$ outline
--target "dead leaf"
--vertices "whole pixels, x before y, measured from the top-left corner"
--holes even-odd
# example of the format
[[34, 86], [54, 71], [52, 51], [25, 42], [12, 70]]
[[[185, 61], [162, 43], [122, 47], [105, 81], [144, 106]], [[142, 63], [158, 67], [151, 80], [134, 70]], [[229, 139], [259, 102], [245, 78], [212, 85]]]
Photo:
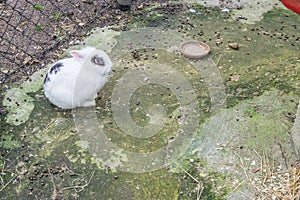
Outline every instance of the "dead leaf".
[[24, 65], [28, 63], [32, 58], [29, 56], [28, 56], [24, 59], [23, 63]]
[[231, 75], [231, 80], [232, 82], [236, 82], [240, 80], [240, 75], [233, 75], [232, 77]]

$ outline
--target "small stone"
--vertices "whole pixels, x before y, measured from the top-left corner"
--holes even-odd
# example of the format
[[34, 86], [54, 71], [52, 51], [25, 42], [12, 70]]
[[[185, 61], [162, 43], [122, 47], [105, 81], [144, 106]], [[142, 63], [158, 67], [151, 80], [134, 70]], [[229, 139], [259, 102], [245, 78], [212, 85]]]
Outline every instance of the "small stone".
[[247, 37], [246, 35], [245, 40], [250, 42], [251, 40], [252, 42], [252, 38], [248, 36]]
[[236, 50], [240, 49], [239, 48], [239, 44], [235, 42], [231, 42], [227, 44], [229, 45], [228, 46], [233, 49]]
[[189, 9], [190, 14], [191, 13], [195, 13], [197, 11], [193, 9]]
[[227, 8], [225, 8], [221, 10], [222, 12], [229, 13], [231, 11]]
[[247, 18], [241, 15], [238, 15], [237, 18], [243, 20], [247, 20]]
[[3, 72], [1, 73], [7, 74], [9, 71], [7, 69], [5, 69], [1, 71]]
[[80, 43], [80, 40], [77, 40], [73, 43], [76, 45], [80, 45], [81, 41]]
[[74, 133], [78, 132], [77, 131], [76, 129], [73, 129], [69, 132]]

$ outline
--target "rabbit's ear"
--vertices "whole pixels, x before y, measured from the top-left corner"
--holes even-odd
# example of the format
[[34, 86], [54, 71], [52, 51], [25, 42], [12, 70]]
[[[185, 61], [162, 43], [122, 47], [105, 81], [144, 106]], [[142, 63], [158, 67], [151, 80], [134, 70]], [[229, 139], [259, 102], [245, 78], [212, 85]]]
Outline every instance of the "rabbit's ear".
[[71, 53], [72, 57], [78, 60], [83, 60], [85, 56], [84, 57], [84, 53], [83, 55], [82, 52], [78, 50], [72, 50], [71, 52], [70, 50], [70, 55]]

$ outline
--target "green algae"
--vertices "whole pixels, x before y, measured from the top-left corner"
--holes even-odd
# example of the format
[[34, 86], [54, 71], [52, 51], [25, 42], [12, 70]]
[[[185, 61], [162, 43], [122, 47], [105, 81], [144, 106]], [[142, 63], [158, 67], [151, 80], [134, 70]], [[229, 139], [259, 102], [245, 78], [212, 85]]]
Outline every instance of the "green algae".
[[[299, 58], [297, 57], [299, 50], [299, 38], [295, 34], [297, 27], [294, 23], [300, 20], [296, 15], [290, 14], [286, 11], [281, 11], [270, 11], [264, 14], [264, 19], [254, 25], [248, 25], [226, 19], [211, 17], [195, 18], [189, 18], [189, 22], [195, 26], [184, 25], [180, 30], [188, 28], [191, 30], [187, 33], [195, 39], [207, 42], [212, 48], [212, 56], [218, 67], [226, 85], [226, 91], [228, 95], [227, 102], [227, 106], [233, 106], [236, 102], [259, 95], [263, 92], [275, 87], [281, 90], [299, 92]], [[228, 41], [239, 43], [240, 46], [239, 50], [233, 50], [227, 46]], [[237, 80], [231, 80], [236, 74], [240, 78]], [[215, 28], [208, 28], [210, 24], [214, 24]], [[199, 37], [199, 31], [203, 31]], [[281, 23], [273, 23], [273, 21], [279, 22]], [[220, 13], [221, 16], [225, 14]]]
[[13, 139], [14, 135], [13, 137], [13, 134], [9, 134], [11, 135], [5, 135], [1, 137], [1, 147], [5, 149], [14, 149], [20, 147], [20, 142], [16, 140]]
[[[294, 148], [290, 142], [290, 131], [294, 122], [289, 118], [295, 114], [295, 109], [299, 100], [299, 96], [292, 94], [285, 94], [275, 89], [250, 100], [244, 101], [234, 107], [224, 110], [212, 117], [199, 127], [199, 135], [195, 136], [189, 152], [194, 152], [201, 158], [203, 158], [207, 169], [211, 168], [222, 173], [227, 174], [227, 186], [234, 187], [244, 179], [246, 175], [243, 167], [250, 166], [247, 170], [254, 169], [260, 166], [261, 158], [259, 155], [265, 155], [277, 165], [288, 168], [291, 164], [297, 160]], [[250, 194], [251, 188], [246, 185], [239, 189], [245, 189]], [[220, 124], [220, 119], [225, 119], [226, 124]], [[232, 181], [237, 179], [236, 183], [231, 185]]]
[[165, 170], [159, 170], [161, 171], [137, 175], [133, 180], [135, 181], [130, 184], [131, 185], [136, 188], [135, 192], [134, 193], [133, 199], [139, 199], [143, 198], [148, 199], [177, 199], [178, 197], [178, 190], [179, 184], [177, 179], [174, 175], [169, 173]]
[[[198, 173], [200, 172], [196, 169], [200, 167], [197, 165], [198, 166], [194, 166], [187, 172], [193, 177], [187, 176], [185, 173], [181, 174], [181, 184], [179, 190], [181, 195], [177, 198], [181, 200], [186, 199], [196, 199], [200, 197], [201, 195], [201, 199], [207, 199], [205, 200], [215, 199], [217, 200], [226, 199], [226, 196], [230, 190], [230, 185], [225, 181], [226, 179], [225, 175], [214, 171], [212, 170], [208, 170], [204, 172]], [[195, 183], [195, 179], [199, 182], [196, 186], [191, 184], [191, 181]], [[206, 166], [202, 166], [205, 167], [206, 169]]]
[[121, 32], [112, 30], [110, 27], [106, 27], [102, 28], [97, 28], [93, 29], [90, 33], [90, 36], [85, 38], [81, 43], [80, 45], [72, 46], [67, 50], [69, 51], [64, 53], [65, 58], [67, 56], [69, 56], [69, 53], [67, 53], [71, 50], [80, 49], [86, 46], [92, 46], [98, 49], [104, 50], [105, 52], [110, 53], [118, 41], [117, 41], [116, 37], [121, 34]]
[[[91, 37], [85, 40], [86, 45], [96, 45], [100, 48], [112, 53], [116, 71], [112, 75], [111, 79], [100, 92], [97, 101], [96, 112], [109, 138], [124, 149], [139, 152], [149, 152], [166, 145], [169, 139], [175, 136], [181, 114], [175, 96], [164, 87], [153, 85], [142, 87], [135, 91], [131, 100], [132, 107], [130, 111], [133, 120], [140, 126], [146, 125], [151, 121], [147, 114], [152, 104], [163, 103], [166, 107], [166, 112], [169, 117], [166, 128], [153, 138], [141, 139], [131, 137], [120, 131], [114, 122], [110, 109], [110, 96], [115, 83], [128, 69], [144, 70], [141, 64], [154, 63], [169, 63], [189, 81], [196, 92], [201, 118], [199, 127], [190, 149], [183, 157], [179, 165], [200, 182], [203, 187], [202, 199], [223, 199], [235, 185], [231, 182], [234, 176], [243, 178], [243, 174], [236, 167], [239, 163], [236, 155], [252, 159], [259, 163], [258, 159], [253, 156], [253, 151], [278, 157], [277, 162], [284, 165], [292, 163], [295, 157], [289, 142], [289, 131], [293, 125], [293, 118], [299, 98], [299, 45], [296, 34], [298, 30], [294, 25], [300, 20], [295, 15], [283, 10], [274, 10], [265, 14], [262, 21], [249, 25], [223, 18], [225, 14], [217, 11], [200, 17], [191, 13], [184, 14], [177, 20], [175, 15], [169, 18], [175, 21], [161, 23], [179, 24], [188, 17], [193, 27], [186, 23], [178, 30], [189, 36], [184, 39], [192, 38], [206, 41], [212, 48], [211, 55], [219, 69], [225, 83], [227, 94], [227, 108], [212, 116], [209, 112], [210, 102], [208, 90], [196, 69], [184, 58], [167, 50], [138, 47], [138, 51], [142, 54], [139, 60], [133, 59], [131, 49], [126, 48], [125, 33], [109, 30], [97, 29]], [[71, 198], [96, 199], [100, 197], [106, 199], [197, 199], [197, 189], [193, 179], [180, 169], [170, 168], [179, 173], [175, 174], [163, 169], [151, 173], [135, 174], [119, 172], [114, 169], [126, 160], [122, 152], [114, 152], [115, 156], [107, 166], [103, 166], [103, 161], [90, 154], [87, 143], [79, 138], [73, 123], [71, 113], [55, 109], [40, 93], [43, 71], [30, 81], [26, 81], [20, 88], [13, 88], [4, 100], [6, 106], [10, 109], [6, 119], [8, 124], [21, 125], [14, 131], [26, 135], [25, 140], [13, 136], [14, 132], [2, 137], [2, 148], [14, 151], [24, 143], [28, 145], [27, 149], [30, 162], [26, 166], [30, 172], [18, 175], [25, 177], [16, 185], [6, 188], [5, 196], [13, 198], [16, 192], [19, 197], [33, 198], [33, 194], [42, 198], [48, 198], [53, 195], [55, 185], [60, 198]], [[159, 25], [162, 18], [167, 17], [157, 14], [147, 19], [142, 23]], [[227, 47], [227, 41], [239, 42], [241, 48], [236, 51]], [[47, 172], [48, 168], [60, 168], [57, 175]], [[46, 170], [47, 178], [36, 172], [36, 164], [40, 172]], [[36, 177], [36, 180], [31, 183], [31, 177]], [[22, 102], [22, 106], [17, 106], [16, 102]], [[54, 176], [54, 185], [52, 181], [50, 176]], [[227, 124], [220, 124], [225, 119]], [[223, 185], [225, 189], [218, 191]], [[142, 26], [137, 23], [132, 26]], [[134, 34], [129, 40], [134, 40]], [[12, 97], [11, 102], [6, 98]], [[11, 180], [5, 176], [6, 181]], [[156, 7], [150, 10], [154, 12]], [[203, 35], [199, 34], [203, 30]], [[280, 155], [284, 151], [284, 156]]]
[[215, 169], [203, 159], [197, 156], [197, 151], [194, 151], [195, 145], [194, 147], [192, 143], [191, 146], [185, 155], [174, 162], [170, 166], [170, 172], [177, 174], [180, 180], [179, 195], [178, 199], [196, 199], [200, 197], [203, 199], [225, 199], [227, 195], [233, 187], [233, 184], [231, 183], [232, 179], [228, 178], [228, 174], [219, 171]]
[[[178, 129], [177, 121], [180, 116], [178, 109], [179, 107], [175, 94], [169, 89], [157, 84], [149, 84], [147, 85], [136, 89], [130, 100], [131, 108], [131, 116], [134, 121], [141, 126], [148, 124], [150, 119], [147, 115], [152, 105], [159, 104], [164, 105], [168, 117], [166, 120], [164, 129], [153, 137], [144, 139], [131, 137], [118, 128], [118, 126], [113, 120], [111, 113], [98, 111], [99, 118], [101, 116], [105, 131], [107, 135], [113, 142], [126, 149], [136, 152], [150, 152], [167, 144], [168, 138], [175, 137]], [[121, 78], [122, 74], [131, 69], [142, 70], [149, 63], [165, 63], [171, 66], [182, 74], [191, 84], [192, 88], [194, 88], [197, 96], [203, 98], [198, 102], [202, 107], [208, 101], [209, 95], [206, 87], [203, 82], [198, 81], [201, 77], [193, 66], [184, 60], [182, 60], [177, 55], [168, 53], [168, 52], [161, 50], [154, 51], [151, 49], [142, 49], [141, 61], [134, 60], [131, 55], [124, 55], [124, 56], [130, 64], [122, 63], [115, 65], [116, 72], [112, 76], [110, 82], [104, 87], [109, 88], [100, 92], [101, 98], [97, 99], [97, 106], [102, 107], [106, 107], [111, 103], [107, 100], [111, 93], [112, 89], [108, 89], [115, 86], [110, 83]], [[200, 113], [203, 115], [208, 112], [203, 108]], [[145, 57], [149, 57], [149, 60], [143, 60]], [[209, 107], [208, 103], [205, 108]], [[124, 64], [126, 65], [124, 70]]]
[[[7, 123], [17, 125], [19, 125], [27, 121], [30, 115], [30, 113], [34, 108], [34, 99], [24, 93], [21, 89], [15, 88], [8, 91], [6, 96], [3, 102], [3, 105], [10, 109], [8, 111], [9, 113], [6, 119]], [[22, 106], [19, 105], [21, 104]]]
[[285, 8], [282, 4], [275, 0], [262, 0], [258, 2], [252, 1], [234, 1], [222, 2], [215, 0], [205, 1], [189, 0], [186, 2], [194, 3], [194, 5], [199, 5], [209, 7], [217, 7], [218, 10], [221, 6], [222, 9], [229, 9], [223, 12], [233, 13], [231, 17], [229, 18], [232, 20], [238, 20], [240, 15], [240, 20], [242, 23], [253, 24], [259, 21], [263, 20], [263, 14], [275, 8]]
[[6, 121], [8, 124], [17, 125], [15, 126], [22, 124], [28, 120], [33, 109], [34, 109], [34, 103], [35, 99], [28, 94], [30, 93], [34, 93], [41, 89], [43, 81], [43, 77], [41, 75], [45, 73], [46, 69], [43, 69], [33, 74], [31, 78], [23, 83], [18, 87], [12, 88], [7, 91], [4, 97], [3, 104], [3, 106], [7, 108], [8, 113], [6, 117]]

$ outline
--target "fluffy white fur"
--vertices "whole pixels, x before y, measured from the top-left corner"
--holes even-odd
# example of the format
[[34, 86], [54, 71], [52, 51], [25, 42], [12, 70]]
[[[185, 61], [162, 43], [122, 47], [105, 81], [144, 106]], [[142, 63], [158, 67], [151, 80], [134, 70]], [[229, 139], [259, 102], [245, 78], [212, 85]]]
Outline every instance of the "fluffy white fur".
[[[108, 55], [104, 52], [93, 47], [87, 47], [81, 50], [69, 51], [72, 57], [57, 61], [48, 71], [44, 83], [44, 91], [45, 95], [50, 101], [50, 102], [59, 107], [65, 109], [69, 109], [77, 107], [81, 107], [94, 106], [97, 93], [103, 86], [107, 80], [109, 72], [111, 71], [113, 65]], [[95, 56], [99, 59], [95, 62]]]

